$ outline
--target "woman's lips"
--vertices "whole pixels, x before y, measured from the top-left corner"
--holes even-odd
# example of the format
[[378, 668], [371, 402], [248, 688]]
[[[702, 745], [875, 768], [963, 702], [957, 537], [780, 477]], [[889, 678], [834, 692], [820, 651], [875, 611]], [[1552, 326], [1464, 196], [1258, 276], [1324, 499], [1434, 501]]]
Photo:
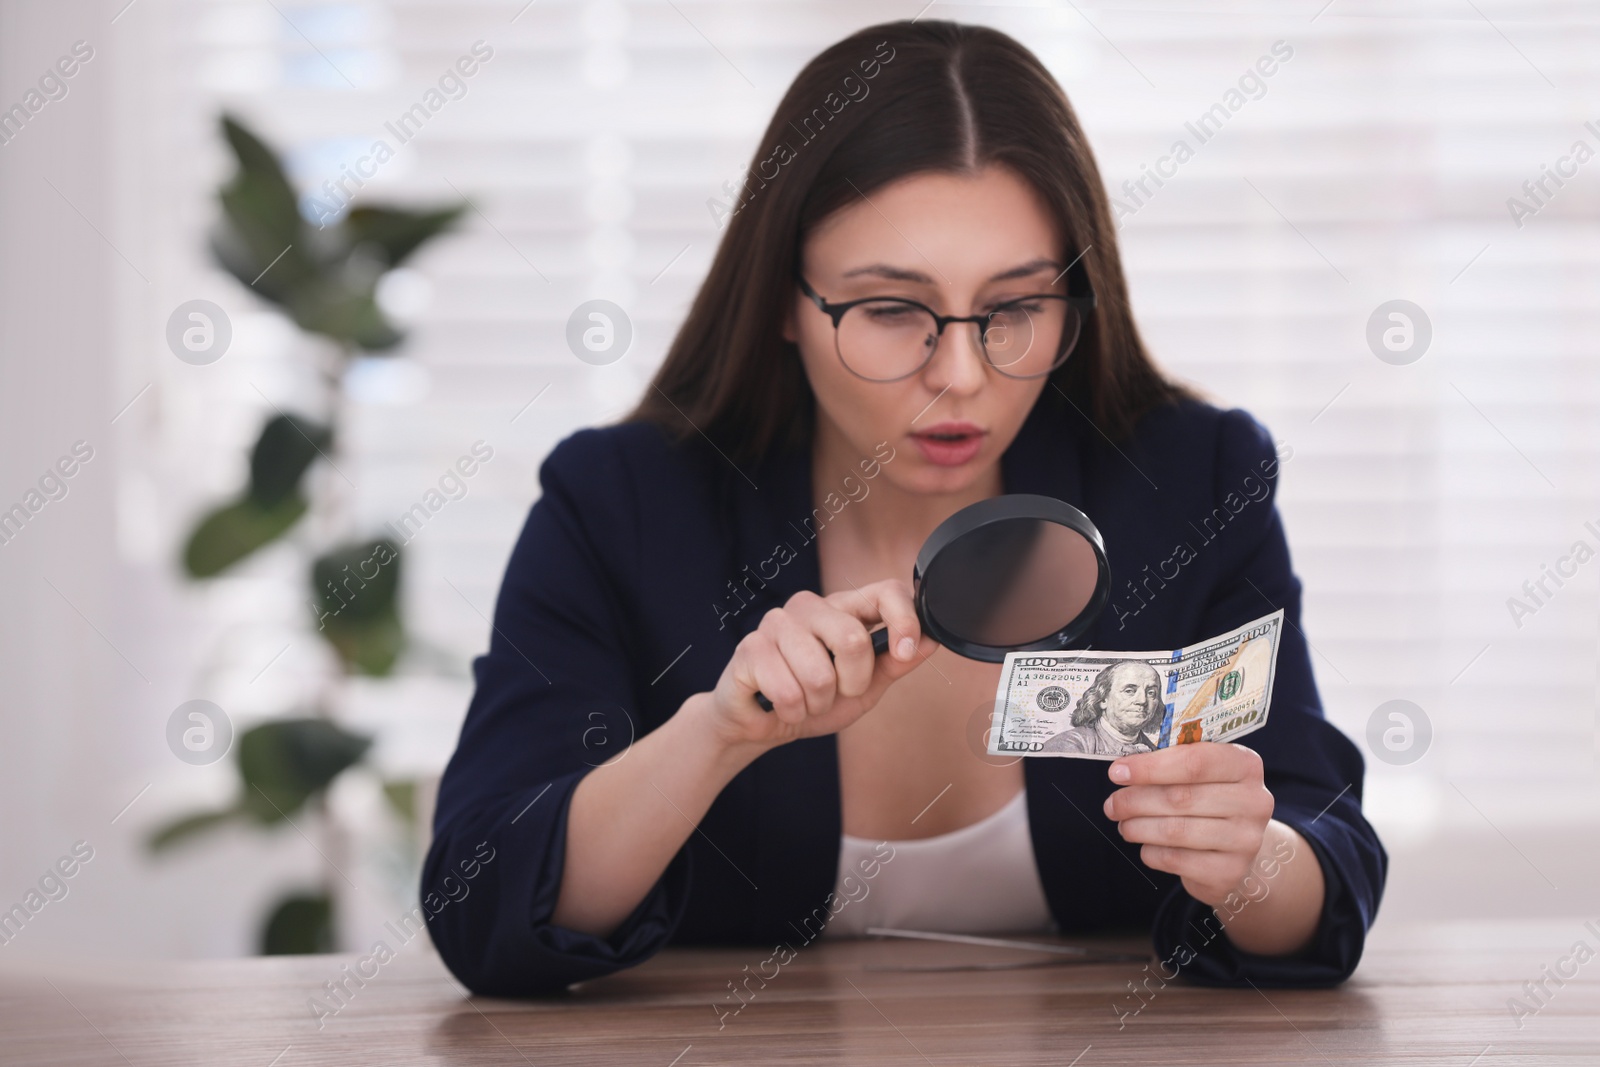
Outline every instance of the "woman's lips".
[[981, 449], [986, 432], [971, 422], [942, 422], [911, 434], [925, 458], [935, 465], [954, 467], [969, 462]]

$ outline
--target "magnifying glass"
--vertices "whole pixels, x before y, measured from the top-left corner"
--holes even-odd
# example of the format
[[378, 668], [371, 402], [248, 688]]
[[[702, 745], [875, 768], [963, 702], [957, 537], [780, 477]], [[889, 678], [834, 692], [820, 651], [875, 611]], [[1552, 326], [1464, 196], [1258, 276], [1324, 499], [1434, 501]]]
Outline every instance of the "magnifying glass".
[[[1031, 494], [1008, 494], [973, 503], [950, 516], [931, 533], [919, 552], [913, 572], [914, 604], [923, 631], [947, 648], [969, 659], [1001, 663], [1009, 651], [1064, 650], [1091, 626], [1109, 600], [1110, 572], [1101, 535], [1084, 513], [1056, 498]], [[882, 655], [890, 645], [887, 626], [871, 633], [874, 652]], [[759, 691], [754, 697], [763, 710], [772, 711], [772, 703]]]

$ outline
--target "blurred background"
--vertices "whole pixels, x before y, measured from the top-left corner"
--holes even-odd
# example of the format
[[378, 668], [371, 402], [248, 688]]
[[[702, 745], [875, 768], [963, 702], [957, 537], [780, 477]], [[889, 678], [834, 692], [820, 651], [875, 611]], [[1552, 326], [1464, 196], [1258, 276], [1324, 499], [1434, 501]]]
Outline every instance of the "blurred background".
[[[411, 908], [433, 785], [454, 744], [505, 561], [554, 443], [630, 408], [663, 353], [717, 246], [727, 205], [775, 103], [805, 60], [861, 25], [918, 15], [992, 24], [1030, 45], [1063, 84], [1088, 134], [1116, 209], [1137, 319], [1160, 362], [1225, 405], [1249, 408], [1290, 450], [1280, 492], [1327, 714], [1368, 753], [1366, 807], [1394, 860], [1379, 926], [1415, 919], [1591, 916], [1600, 885], [1600, 291], [1600, 11], [1580, 0], [1496, 0], [936, 4], [730, 0], [114, 0], [91, 3], [0, 0], [0, 911], [20, 902], [78, 841], [93, 851], [65, 887], [3, 938], [16, 956], [222, 957], [258, 952], [273, 914], [280, 945], [366, 946], [382, 922]], [[632, 339], [611, 363], [577, 358], [566, 330], [579, 305], [601, 298], [620, 307]], [[348, 567], [379, 574], [333, 622], [325, 588]]]

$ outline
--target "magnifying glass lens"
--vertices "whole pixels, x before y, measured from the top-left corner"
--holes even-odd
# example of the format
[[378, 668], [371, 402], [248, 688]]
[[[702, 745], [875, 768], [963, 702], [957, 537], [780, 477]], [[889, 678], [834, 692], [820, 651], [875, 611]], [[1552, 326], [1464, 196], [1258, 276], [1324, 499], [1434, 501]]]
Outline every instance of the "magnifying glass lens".
[[953, 635], [980, 646], [1015, 646], [1033, 644], [1061, 631], [1086, 610], [1095, 594], [1100, 571], [1095, 547], [1081, 533], [1059, 523], [1031, 517], [1020, 517], [988, 523], [961, 535], [944, 546], [924, 576], [926, 602], [935, 608], [940, 623]]
[[[916, 607], [924, 632], [955, 653], [977, 661], [1002, 662], [1011, 650], [1068, 648], [1096, 620], [1109, 595], [1110, 571], [1099, 532], [1085, 514], [1056, 498], [1031, 494], [1007, 494], [970, 504], [939, 524], [924, 543], [915, 565]], [[887, 650], [889, 633], [885, 626], [873, 631], [873, 648], [878, 655]], [[772, 711], [771, 702], [758, 691], [753, 697], [764, 710]]]

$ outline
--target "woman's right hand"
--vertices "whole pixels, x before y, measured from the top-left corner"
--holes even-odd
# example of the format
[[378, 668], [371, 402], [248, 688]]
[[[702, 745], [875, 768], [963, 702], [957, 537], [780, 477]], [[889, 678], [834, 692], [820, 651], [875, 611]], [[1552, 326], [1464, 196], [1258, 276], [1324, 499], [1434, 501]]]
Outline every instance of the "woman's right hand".
[[[712, 713], [719, 735], [731, 745], [752, 743], [768, 746], [839, 731], [857, 720], [877, 703], [891, 684], [908, 674], [934, 651], [938, 643], [921, 632], [908, 581], [888, 579], [824, 597], [809, 591], [798, 592], [781, 607], [766, 612], [756, 630], [742, 638], [711, 695]], [[875, 656], [869, 632], [880, 624], [888, 625], [889, 652]], [[773, 712], [765, 712], [753, 698], [758, 690], [774, 704]]]

